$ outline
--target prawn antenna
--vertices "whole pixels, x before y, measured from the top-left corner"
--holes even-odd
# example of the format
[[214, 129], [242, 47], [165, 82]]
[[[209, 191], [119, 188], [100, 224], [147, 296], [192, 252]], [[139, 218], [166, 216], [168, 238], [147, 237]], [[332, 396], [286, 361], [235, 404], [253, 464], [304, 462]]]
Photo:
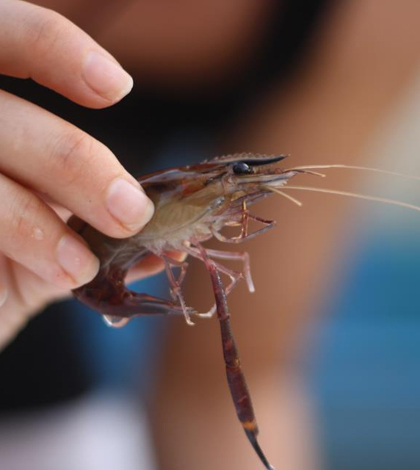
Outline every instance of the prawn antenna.
[[313, 192], [332, 194], [340, 195], [355, 198], [378, 202], [394, 205], [407, 208], [413, 210], [420, 212], [420, 206], [401, 201], [391, 199], [368, 195], [337, 190], [322, 188], [303, 186], [292, 186], [288, 185], [283, 187], [284, 190], [297, 190]]
[[300, 207], [303, 205], [302, 202], [295, 198], [274, 187], [266, 186], [263, 188], [266, 189], [276, 193], [285, 198], [289, 200], [295, 204]]
[[[303, 171], [307, 170], [330, 169], [347, 169], [374, 172], [393, 176], [402, 177], [408, 179], [420, 181], [420, 176], [409, 175], [397, 172], [381, 169], [376, 168], [353, 165], [339, 164], [325, 164], [323, 165], [307, 165], [294, 167], [284, 171], [302, 170]], [[326, 176], [322, 174], [318, 174], [318, 176]], [[316, 174], [314, 171], [312, 174]]]

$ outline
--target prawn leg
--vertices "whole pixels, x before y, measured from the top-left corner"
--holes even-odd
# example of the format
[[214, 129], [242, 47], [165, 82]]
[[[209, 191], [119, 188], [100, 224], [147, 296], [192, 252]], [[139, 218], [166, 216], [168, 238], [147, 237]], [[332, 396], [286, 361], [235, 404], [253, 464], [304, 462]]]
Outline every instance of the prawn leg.
[[[142, 293], [138, 293], [127, 288], [124, 283], [124, 279], [126, 274], [126, 270], [116, 269], [110, 269], [108, 273], [98, 276], [89, 283], [73, 291], [75, 296], [85, 304], [110, 318], [130, 318], [135, 316], [150, 315], [186, 315], [183, 307], [173, 302], [157, 297]], [[191, 315], [195, 313], [194, 309], [186, 308], [187, 313]]]
[[210, 249], [206, 249], [207, 255], [212, 258], [220, 259], [224, 260], [241, 261], [243, 264], [243, 275], [246, 281], [249, 292], [254, 293], [255, 289], [251, 274], [249, 254], [246, 252], [231, 252], [219, 250]]
[[[243, 265], [243, 269], [241, 273], [229, 270], [224, 266], [218, 263], [215, 263], [218, 270], [231, 278], [231, 282], [225, 290], [228, 296], [237, 284], [242, 278], [246, 281], [249, 292], [251, 293], [255, 292], [255, 289], [251, 274], [249, 255], [247, 252], [228, 252], [220, 250], [206, 249], [207, 255], [211, 258], [236, 261], [242, 261]], [[198, 316], [202, 318], [210, 318], [216, 313], [216, 304], [206, 313], [199, 313]]]
[[228, 384], [234, 404], [238, 418], [241, 423], [249, 441], [263, 464], [267, 470], [275, 470], [268, 461], [259, 445], [257, 438], [259, 432], [252, 403], [251, 398], [242, 369], [239, 356], [239, 352], [231, 329], [230, 314], [227, 303], [227, 298], [225, 290], [215, 263], [208, 257], [205, 249], [199, 243], [194, 242], [210, 275], [214, 293], [217, 309], [217, 314], [220, 326], [223, 353]]
[[[226, 237], [216, 230], [212, 230], [212, 233], [215, 238], [222, 242], [229, 243], [242, 243], [243, 241], [252, 239], [261, 234], [266, 232], [275, 226], [275, 221], [266, 220], [251, 214], [246, 209], [246, 215], [242, 215], [241, 230], [240, 235], [233, 237]], [[249, 234], [248, 231], [248, 224], [249, 220], [253, 220], [261, 223], [265, 225], [265, 226]]]
[[[225, 294], [227, 297], [237, 284], [243, 277], [242, 273], [235, 272], [230, 270], [216, 262], [213, 261], [214, 265], [217, 270], [229, 276], [231, 280], [230, 284], [225, 288]], [[204, 313], [199, 313], [196, 315], [202, 318], [212, 318], [217, 310], [217, 304], [214, 304], [212, 308], [208, 312]]]
[[[178, 301], [181, 307], [185, 317], [186, 323], [191, 326], [195, 324], [190, 317], [190, 310], [186, 304], [182, 293], [181, 284], [184, 279], [188, 265], [188, 263], [176, 261], [164, 255], [160, 255], [164, 262], [165, 266], [166, 273], [170, 284], [170, 288], [171, 294], [174, 299], [178, 299]], [[176, 267], [180, 267], [181, 271], [177, 280], [172, 270], [172, 266]]]
[[[240, 280], [244, 278], [244, 275], [240, 272], [234, 271], [213, 260], [213, 263], [218, 271], [226, 275], [230, 278], [230, 284], [224, 289], [227, 297]], [[198, 250], [191, 247], [185, 247], [185, 251], [192, 256], [204, 262], [203, 258]], [[217, 307], [215, 303], [210, 310], [204, 313], [196, 313], [201, 318], [212, 318], [216, 312]], [[226, 253], [222, 251], [206, 249], [207, 256], [214, 258], [218, 256], [212, 253], [218, 253], [222, 254]], [[231, 258], [223, 256], [220, 256], [220, 258], [225, 259], [239, 259], [236, 256]], [[232, 253], [235, 255], [240, 255], [240, 253]], [[246, 279], [246, 280], [248, 284], [248, 279]]]

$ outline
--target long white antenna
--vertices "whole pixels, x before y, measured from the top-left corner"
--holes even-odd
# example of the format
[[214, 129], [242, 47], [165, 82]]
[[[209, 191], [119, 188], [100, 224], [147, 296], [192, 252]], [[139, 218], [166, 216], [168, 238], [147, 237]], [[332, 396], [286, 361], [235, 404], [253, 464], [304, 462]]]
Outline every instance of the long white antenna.
[[291, 168], [285, 171], [301, 170], [324, 169], [349, 169], [374, 172], [395, 176], [402, 177], [409, 179], [420, 181], [420, 177], [391, 171], [382, 169], [367, 167], [353, 165], [337, 164], [333, 164], [329, 165], [308, 165]]
[[294, 203], [300, 207], [303, 205], [302, 202], [278, 189], [273, 187], [267, 186], [265, 188], [282, 196]]
[[389, 204], [403, 207], [411, 209], [420, 212], [420, 206], [415, 205], [408, 203], [391, 199], [349, 192], [329, 189], [312, 187], [304, 186], [292, 186], [288, 185], [281, 188], [284, 190], [290, 190], [288, 189], [323, 193], [340, 195], [367, 200]]

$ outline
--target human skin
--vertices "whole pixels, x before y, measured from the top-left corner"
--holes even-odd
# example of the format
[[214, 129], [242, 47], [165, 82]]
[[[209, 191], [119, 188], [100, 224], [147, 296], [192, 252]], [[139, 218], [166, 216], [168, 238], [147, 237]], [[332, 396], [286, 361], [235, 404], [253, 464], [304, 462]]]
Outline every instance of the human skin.
[[[127, 237], [141, 229], [153, 215], [153, 207], [135, 179], [126, 171], [108, 148], [79, 129], [33, 104], [0, 90], [0, 196], [2, 200], [0, 213], [0, 348], [9, 342], [31, 316], [53, 299], [68, 294], [70, 290], [91, 280], [98, 270], [98, 261], [80, 238], [68, 228], [60, 215], [76, 214], [110, 236]], [[102, 108], [113, 105], [131, 90], [133, 80], [119, 65], [116, 60], [85, 33], [63, 17], [51, 11], [21, 1], [5, 0], [0, 3], [0, 73], [21, 78], [30, 77], [42, 85], [51, 88], [79, 104], [93, 108]]]
[[[84, 284], [94, 277], [98, 268], [98, 261], [80, 238], [67, 227], [62, 220], [74, 213], [108, 235], [115, 237], [127, 237], [139, 231], [153, 215], [153, 206], [132, 176], [126, 172], [110, 149], [74, 126], [32, 104], [0, 90], [0, 195], [4, 195], [0, 211], [0, 348], [4, 347], [26, 323], [30, 317], [52, 301], [69, 295], [70, 290]], [[62, 0], [38, 2], [41, 7], [17, 0], [4, 0], [0, 5], [0, 73], [20, 78], [31, 78], [40, 84], [54, 90], [83, 106], [94, 108], [104, 108], [115, 104], [129, 92], [132, 86], [132, 79], [119, 65], [112, 55], [72, 22], [56, 12], [60, 12], [83, 25], [93, 34], [119, 51], [129, 39], [118, 30], [109, 32], [102, 26], [109, 23], [122, 26], [118, 15], [107, 16], [114, 3], [83, 2]], [[219, 1], [218, 11], [225, 17], [225, 38], [231, 46], [221, 65], [222, 69], [243, 42], [239, 39], [248, 31], [231, 15], [232, 10]], [[144, 277], [162, 269], [162, 264], [152, 256], [131, 272], [131, 279]], [[217, 65], [222, 43], [217, 35], [216, 47], [211, 39], [203, 52], [217, 59], [210, 64]], [[139, 58], [133, 55], [124, 58], [132, 70], [148, 70]], [[252, 14], [259, 9], [246, 8], [245, 23], [255, 24]], [[142, 17], [147, 25], [160, 10], [152, 8], [148, 15]], [[133, 2], [119, 2], [119, 11], [125, 12], [124, 5], [131, 8]], [[245, 5], [255, 5], [254, 0], [234, 0]], [[173, 41], [168, 36], [162, 50]], [[151, 63], [150, 75], [158, 73]], [[187, 2], [181, 7], [181, 12], [188, 8]], [[186, 41], [176, 43], [183, 47]], [[166, 19], [175, 20], [174, 14]]]
[[[391, 0], [349, 0], [341, 2], [325, 17], [311, 51], [291, 84], [276, 87], [234, 127], [224, 148], [270, 153], [292, 153], [293, 164], [338, 163], [355, 163], [363, 160], [363, 149], [374, 131], [406, 86], [418, 66], [420, 33], [418, 26], [420, 3], [408, 1], [404, 9]], [[234, 331], [237, 337], [261, 430], [261, 444], [271, 462], [279, 468], [298, 469], [317, 468], [318, 462], [309, 420], [310, 414], [299, 378], [299, 351], [313, 319], [313, 314], [330, 293], [346, 241], [351, 243], [352, 233], [346, 219], [350, 212], [350, 203], [331, 198], [301, 195], [306, 205], [300, 210], [274, 196], [256, 211], [259, 215], [278, 220], [279, 228], [242, 247], [249, 250], [257, 292], [251, 296], [243, 287], [230, 297]], [[174, 87], [207, 86], [218, 79], [208, 71], [217, 69], [223, 77], [230, 75], [233, 56], [240, 62], [253, 38], [257, 37], [269, 9], [269, 2], [238, 0], [236, 6], [245, 13], [232, 19], [232, 10], [218, 2], [218, 27], [206, 27], [209, 15], [193, 16], [195, 1], [171, 2], [130, 2], [119, 13], [105, 8], [90, 27], [89, 19], [98, 7], [98, 1], [44, 0], [43, 5], [56, 9], [83, 27], [118, 57], [140, 82], [169, 76]], [[173, 322], [165, 347], [162, 371], [152, 405], [157, 454], [162, 469], [212, 468], [255, 469], [259, 464], [235, 418], [224, 376], [216, 321], [201, 321], [193, 329], [180, 322]], [[197, 306], [210, 303], [210, 294], [203, 293], [204, 276], [193, 276], [188, 286], [190, 304]], [[355, 188], [359, 175], [334, 173], [335, 187]], [[50, 285], [42, 281], [46, 294], [38, 306], [53, 298]], [[202, 49], [197, 47], [202, 41], [186, 40], [204, 31], [206, 40]], [[202, 2], [202, 6], [212, 11], [211, 2]]]

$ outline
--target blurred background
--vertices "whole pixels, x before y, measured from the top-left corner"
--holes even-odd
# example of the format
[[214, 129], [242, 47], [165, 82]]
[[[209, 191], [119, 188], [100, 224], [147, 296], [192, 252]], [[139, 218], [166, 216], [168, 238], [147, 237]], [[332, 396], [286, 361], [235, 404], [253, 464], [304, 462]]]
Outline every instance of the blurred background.
[[[135, 78], [133, 93], [112, 109], [94, 111], [81, 108], [32, 83], [0, 77], [1, 87], [35, 102], [81, 127], [110, 147], [133, 174], [199, 161], [213, 155], [241, 151], [261, 153], [291, 153], [290, 165], [342, 163], [370, 166], [420, 176], [420, 5], [410, 1], [399, 3], [389, 0], [315, 0], [304, 2], [264, 0], [149, 2], [81, 2], [74, 0], [47, 0], [35, 2], [63, 13], [110, 50]], [[233, 322], [260, 425], [262, 447], [277, 470], [420, 469], [420, 389], [419, 244], [420, 218], [416, 211], [364, 201], [351, 201], [341, 197], [293, 192], [305, 204], [301, 209], [275, 197], [253, 210], [257, 215], [278, 220], [278, 228], [240, 248], [249, 250], [257, 292], [251, 296], [242, 286], [230, 297]], [[216, 321], [200, 322], [192, 329], [176, 319], [137, 318], [120, 331], [105, 327], [100, 316], [71, 300], [50, 307], [35, 319], [0, 356], [0, 468], [7, 470], [61, 470], [261, 468], [235, 417], [225, 381]], [[420, 204], [419, 182], [385, 175], [332, 169], [320, 186], [352, 191]], [[210, 286], [204, 272], [193, 265], [186, 286], [189, 302], [198, 308], [211, 302]], [[166, 297], [166, 276], [160, 275], [137, 284], [134, 289]], [[314, 186], [313, 180], [300, 180], [295, 183]]]
[[[420, 377], [418, 373], [419, 359], [420, 322], [419, 273], [420, 249], [418, 242], [420, 231], [419, 219], [414, 211], [361, 202], [358, 209], [364, 212], [364, 221], [347, 262], [343, 282], [334, 286], [331, 298], [326, 301], [327, 316], [315, 327], [313, 346], [308, 366], [311, 377], [310, 385], [317, 408], [318, 424], [326, 469], [366, 469], [371, 468], [394, 469], [414, 469], [420, 466], [420, 455], [418, 451], [420, 406], [419, 399]], [[420, 175], [420, 79], [417, 75], [401, 101], [373, 137], [366, 151], [370, 166], [397, 170], [410, 175]], [[418, 203], [417, 183], [398, 178], [375, 177], [366, 180], [364, 193], [385, 195], [394, 199]]]

